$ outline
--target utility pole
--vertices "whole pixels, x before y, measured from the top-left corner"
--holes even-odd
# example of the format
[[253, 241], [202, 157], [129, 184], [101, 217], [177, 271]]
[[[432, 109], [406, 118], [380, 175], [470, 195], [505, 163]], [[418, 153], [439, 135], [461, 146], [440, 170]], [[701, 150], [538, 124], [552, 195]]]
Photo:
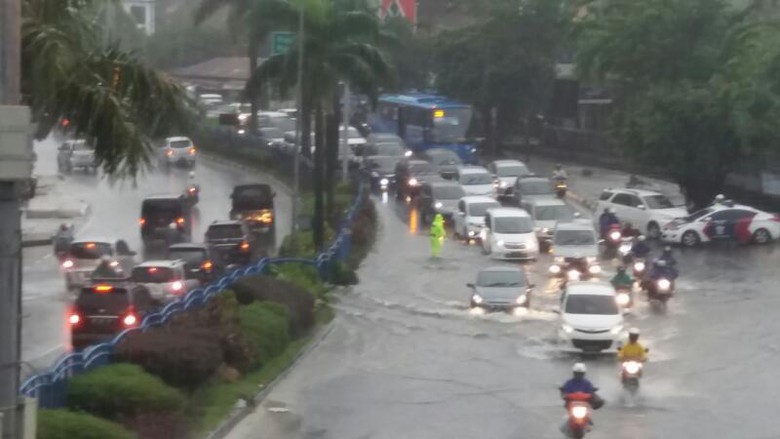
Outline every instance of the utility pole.
[[105, 0], [104, 16], [103, 39], [104, 48], [109, 48], [111, 41], [111, 30], [114, 28], [115, 10], [114, 0]]
[[297, 109], [295, 142], [296, 146], [294, 151], [293, 178], [293, 189], [292, 206], [291, 210], [292, 214], [292, 240], [295, 245], [296, 233], [298, 229], [298, 206], [299, 202], [300, 156], [302, 152], [301, 137], [301, 122], [303, 115], [303, 71], [304, 49], [304, 4], [301, 2], [299, 14], [298, 45], [297, 91]]
[[22, 413], [19, 395], [21, 355], [21, 280], [22, 270], [21, 257], [21, 183], [30, 179], [32, 172], [32, 150], [29, 108], [21, 106], [21, 0], [0, 0], [0, 207], [0, 423], [0, 436], [4, 439], [22, 439], [23, 431]]
[[349, 137], [351, 97], [349, 84], [345, 82], [344, 85], [344, 93], [343, 98], [344, 102], [343, 107], [343, 115], [342, 119], [344, 123], [343, 132], [343, 142], [342, 147], [344, 151], [342, 161], [342, 181], [346, 182], [348, 178], [349, 157], [350, 159], [349, 149], [350, 147], [348, 141]]

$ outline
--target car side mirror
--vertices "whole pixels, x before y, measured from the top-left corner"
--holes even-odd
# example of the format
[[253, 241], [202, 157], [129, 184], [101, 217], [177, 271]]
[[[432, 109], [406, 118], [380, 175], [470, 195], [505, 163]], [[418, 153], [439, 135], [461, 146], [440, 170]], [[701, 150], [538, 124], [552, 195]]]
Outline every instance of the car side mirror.
[[637, 204], [637, 208], [641, 210], [646, 210], [646, 206], [642, 204], [638, 205]]
[[473, 283], [467, 283], [467, 285], [466, 283], [467, 287], [474, 289], [475, 288], [475, 284]]

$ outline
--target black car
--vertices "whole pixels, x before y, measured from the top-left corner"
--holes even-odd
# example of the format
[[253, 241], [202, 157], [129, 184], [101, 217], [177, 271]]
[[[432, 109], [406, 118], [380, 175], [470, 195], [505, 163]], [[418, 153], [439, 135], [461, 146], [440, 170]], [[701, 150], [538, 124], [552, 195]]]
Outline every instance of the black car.
[[395, 167], [399, 161], [399, 157], [387, 156], [368, 156], [364, 162], [364, 169], [369, 179], [372, 190], [385, 190], [395, 183]]
[[234, 220], [242, 220], [246, 222], [250, 229], [254, 232], [269, 233], [273, 233], [275, 225], [274, 204], [275, 193], [268, 184], [249, 184], [235, 186], [231, 195], [232, 205], [230, 213], [230, 218]]
[[443, 178], [450, 179], [454, 177], [459, 166], [463, 165], [463, 162], [458, 155], [458, 154], [450, 150], [442, 148], [431, 148], [421, 153], [419, 157], [433, 165], [438, 172]]
[[214, 249], [205, 244], [195, 243], [182, 243], [168, 246], [167, 259], [172, 260], [181, 259], [185, 261], [186, 279], [195, 279], [205, 283], [213, 281], [219, 278], [224, 273], [224, 267]]
[[205, 236], [205, 242], [219, 258], [219, 262], [226, 267], [233, 265], [246, 265], [252, 261], [255, 248], [253, 235], [246, 223], [240, 220], [229, 220], [227, 221], [214, 221], [207, 230]]
[[418, 201], [418, 207], [423, 224], [430, 224], [437, 213], [441, 213], [446, 221], [451, 221], [460, 199], [467, 195], [461, 185], [452, 181], [443, 180], [426, 183], [422, 185], [421, 192]]
[[434, 167], [429, 163], [423, 160], [415, 159], [407, 159], [399, 162], [396, 166], [395, 172], [396, 190], [396, 194], [398, 198], [413, 197], [417, 196], [423, 183], [434, 180], [440, 180], [439, 176]]
[[[190, 205], [184, 195], [158, 195], [145, 198], [142, 202], [140, 224], [141, 234], [144, 241], [155, 239], [172, 239], [178, 242], [189, 241], [191, 233]], [[171, 228], [170, 224], [175, 224], [175, 229]]]
[[140, 325], [145, 315], [154, 310], [159, 304], [153, 300], [148, 289], [141, 285], [127, 281], [124, 282], [99, 283], [82, 288], [68, 317], [71, 330], [71, 338], [74, 349], [79, 349], [108, 340], [126, 329]]

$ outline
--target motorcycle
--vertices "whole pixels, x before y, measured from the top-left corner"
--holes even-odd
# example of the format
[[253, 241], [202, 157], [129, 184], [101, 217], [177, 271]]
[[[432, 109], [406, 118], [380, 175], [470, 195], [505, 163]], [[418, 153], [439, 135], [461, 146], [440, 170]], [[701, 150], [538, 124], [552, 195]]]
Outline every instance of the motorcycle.
[[633, 237], [622, 237], [620, 244], [618, 248], [618, 253], [620, 257], [624, 264], [627, 264], [631, 262], [633, 258], [631, 252], [633, 245]]
[[645, 258], [634, 258], [632, 266], [633, 276], [636, 279], [643, 279], [646, 272], [647, 266]]
[[649, 280], [645, 282], [645, 288], [647, 292], [649, 300], [659, 302], [664, 305], [673, 294], [674, 288], [674, 281], [664, 277], [653, 280]]
[[616, 287], [616, 294], [615, 298], [616, 302], [621, 309], [627, 310], [633, 307], [633, 296], [631, 293], [631, 289], [623, 286]]
[[576, 392], [564, 396], [566, 403], [567, 415], [566, 420], [561, 427], [561, 430], [567, 438], [581, 439], [592, 429], [591, 417], [591, 413], [594, 408], [591, 404], [594, 395], [582, 392]]
[[199, 200], [199, 192], [200, 190], [199, 185], [191, 184], [187, 186], [184, 192], [184, 196], [189, 205], [193, 206], [197, 204]]
[[630, 360], [621, 362], [621, 381], [624, 389], [632, 395], [636, 394], [639, 388], [639, 382], [642, 372], [643, 366], [642, 362]]
[[58, 230], [58, 232], [52, 236], [53, 253], [57, 258], [59, 262], [62, 262], [66, 259], [68, 250], [70, 245], [74, 239], [74, 226], [72, 224], [68, 225], [66, 230]]
[[567, 182], [565, 178], [555, 178], [554, 181], [554, 187], [556, 195], [560, 198], [564, 198], [567, 192]]
[[619, 224], [612, 224], [609, 228], [602, 242], [604, 245], [604, 256], [607, 258], [611, 258], [615, 257], [618, 249], [622, 241], [622, 237], [621, 228]]

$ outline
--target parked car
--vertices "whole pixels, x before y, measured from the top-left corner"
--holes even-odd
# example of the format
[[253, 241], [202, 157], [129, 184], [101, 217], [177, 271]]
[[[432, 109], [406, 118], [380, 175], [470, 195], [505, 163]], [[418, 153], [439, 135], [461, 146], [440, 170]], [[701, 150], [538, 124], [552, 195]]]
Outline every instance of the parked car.
[[676, 206], [664, 195], [660, 193], [646, 190], [628, 189], [606, 189], [602, 193], [598, 202], [597, 212], [603, 212], [606, 207], [614, 209], [617, 216], [621, 221], [631, 222], [634, 227], [644, 232], [650, 238], [660, 238], [661, 230], [676, 218], [686, 217], [688, 213], [684, 207]]
[[58, 149], [57, 162], [58, 172], [68, 174], [77, 169], [81, 169], [87, 172], [95, 173], [97, 170], [97, 166], [94, 149], [85, 139], [77, 139], [75, 140], [66, 140]]
[[187, 137], [180, 136], [178, 137], [170, 137], [166, 138], [161, 149], [161, 154], [160, 158], [161, 164], [168, 167], [176, 165], [183, 165], [189, 167], [194, 167], [196, 163], [197, 152], [192, 140]]
[[190, 291], [200, 286], [200, 281], [197, 279], [188, 278], [185, 260], [180, 259], [178, 260], [154, 260], [146, 261], [136, 266], [132, 271], [131, 280], [136, 283], [146, 286], [153, 298], [162, 302], [169, 302], [184, 296]]
[[423, 224], [430, 224], [437, 213], [442, 214], [446, 221], [451, 221], [457, 206], [458, 201], [463, 198], [466, 194], [461, 186], [455, 182], [444, 180], [443, 181], [429, 182], [422, 185], [418, 200], [419, 211]]
[[748, 206], [728, 202], [726, 205], [714, 206], [700, 210], [688, 216], [676, 219], [664, 226], [661, 236], [662, 241], [675, 244], [681, 244], [688, 247], [693, 247], [705, 242], [733, 240], [742, 243], [766, 244], [780, 237], [780, 215], [773, 214], [761, 211]]

